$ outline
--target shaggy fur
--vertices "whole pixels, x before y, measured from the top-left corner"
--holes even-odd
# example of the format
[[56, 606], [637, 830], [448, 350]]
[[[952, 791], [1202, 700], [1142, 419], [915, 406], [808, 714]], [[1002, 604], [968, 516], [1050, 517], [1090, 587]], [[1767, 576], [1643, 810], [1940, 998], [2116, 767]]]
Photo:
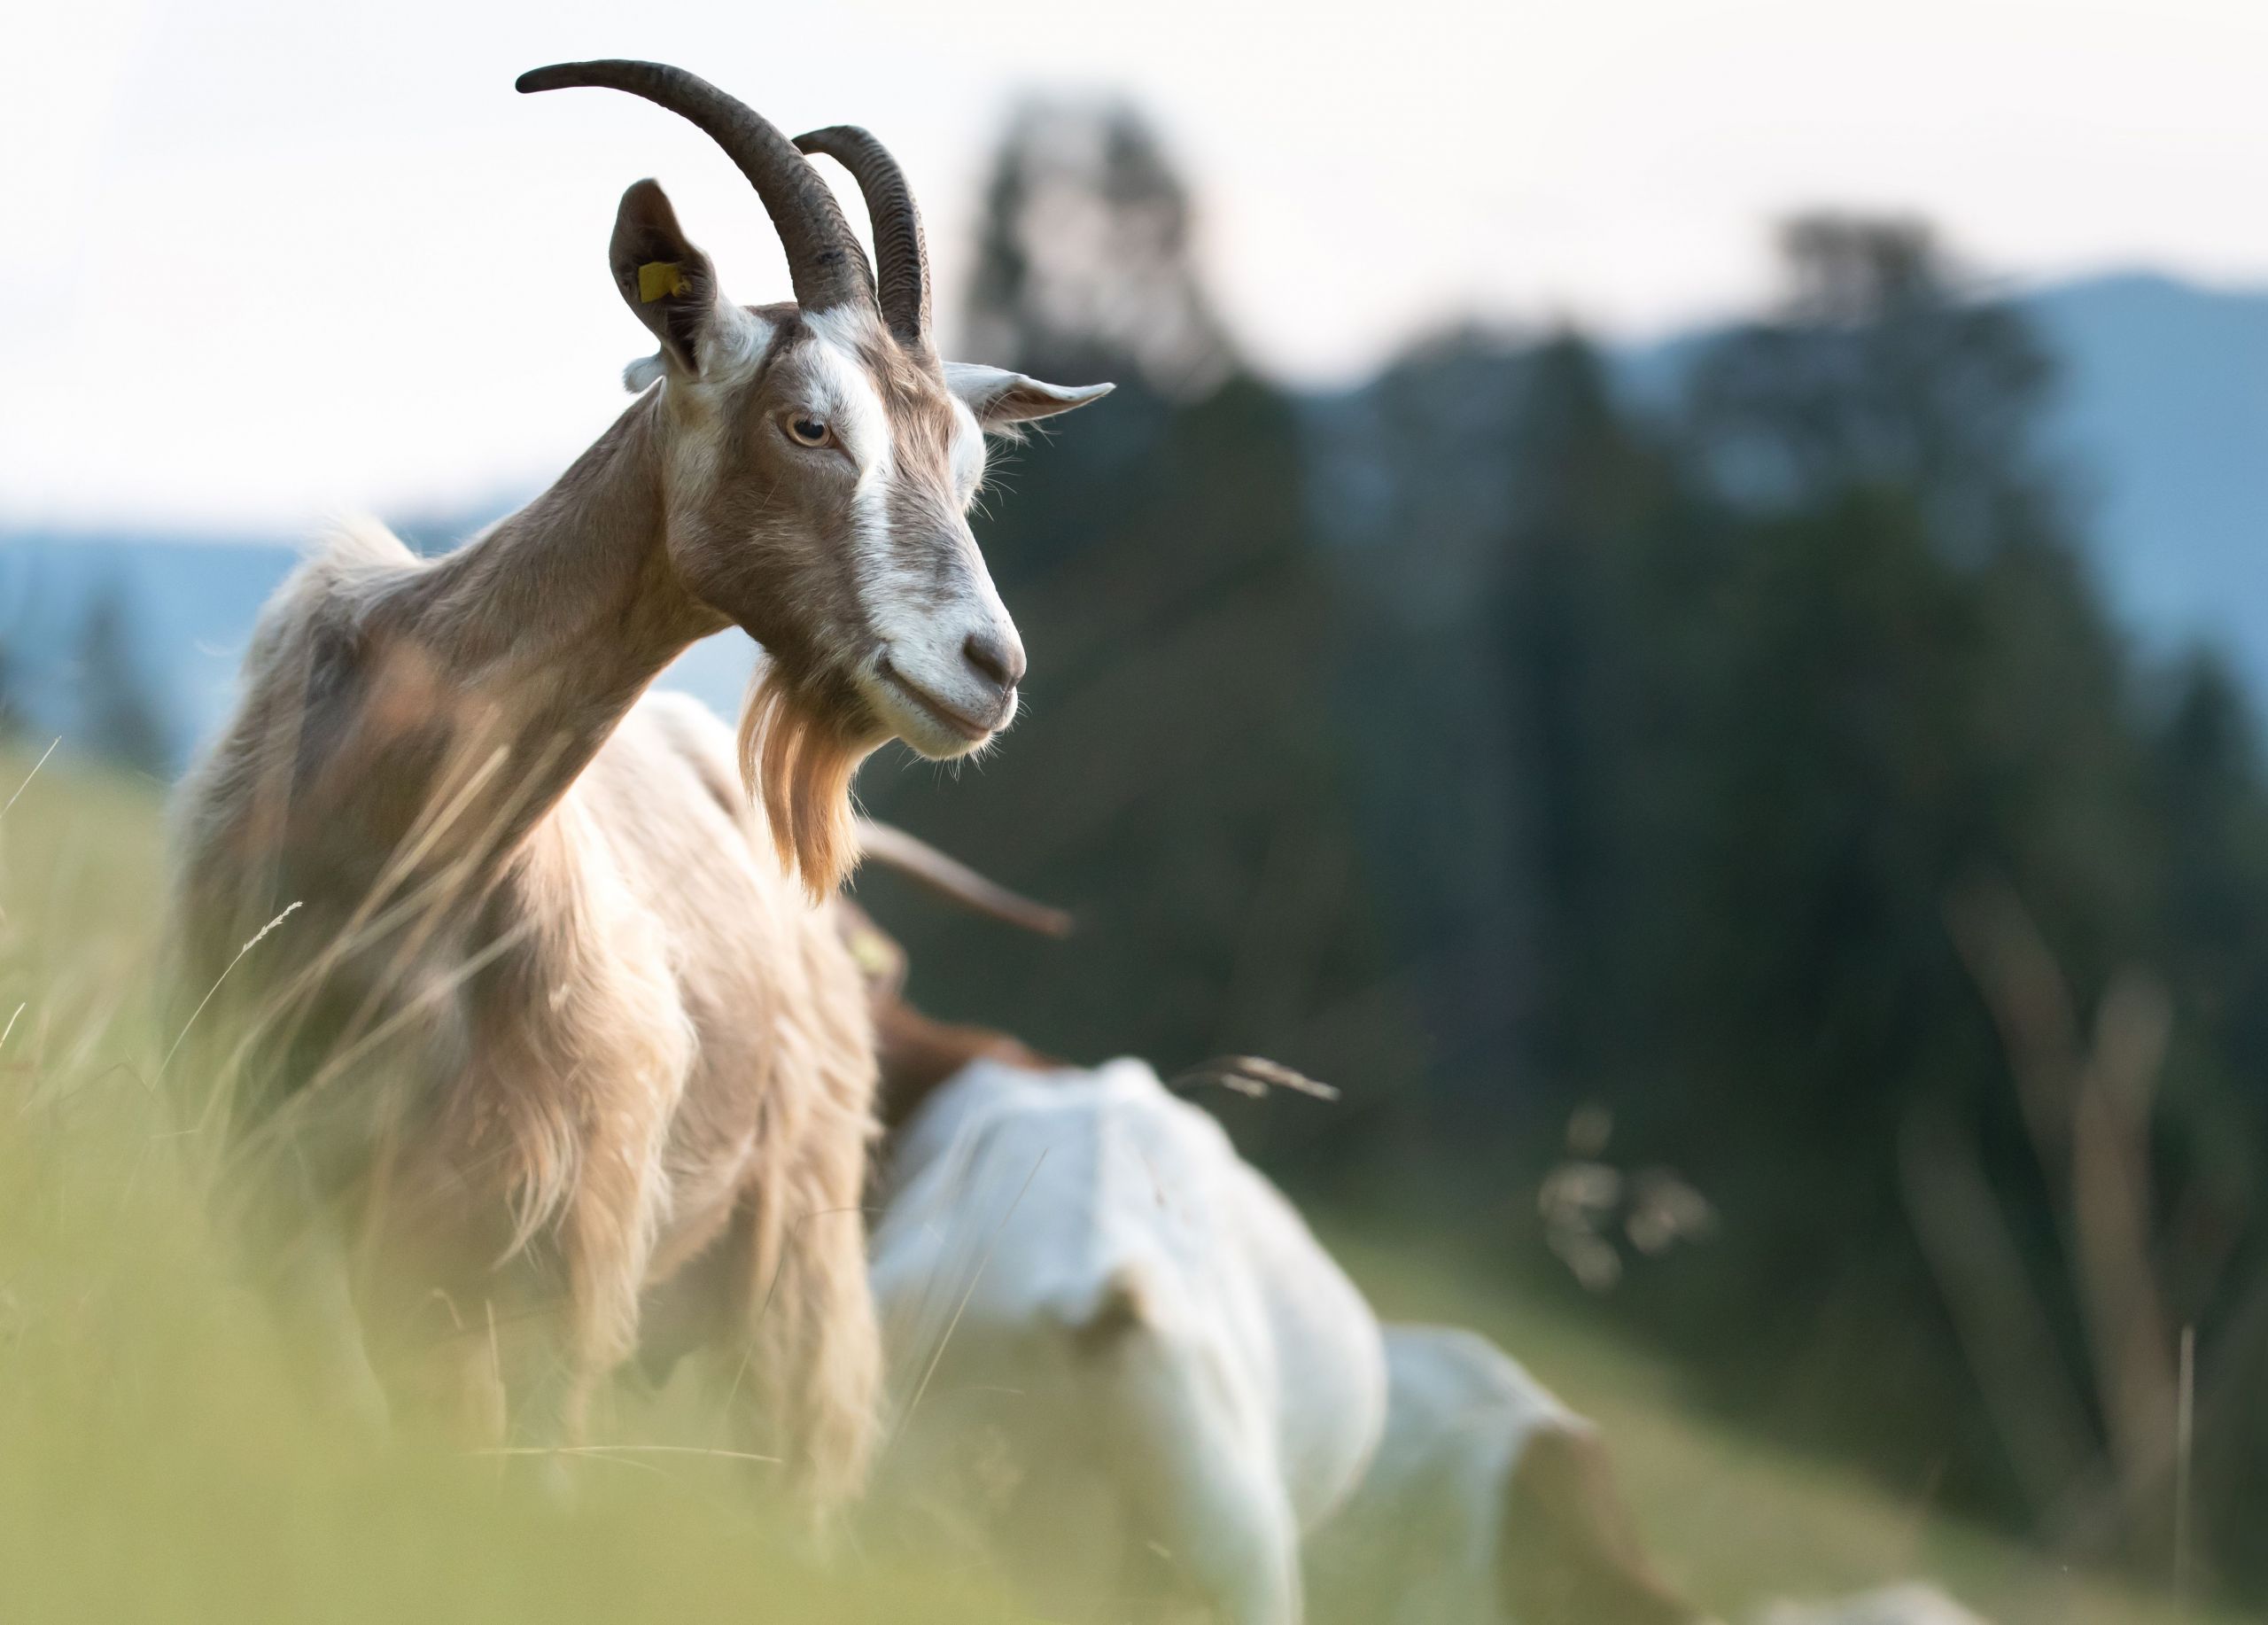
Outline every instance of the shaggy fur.
[[768, 665], [755, 673], [738, 730], [737, 752], [741, 778], [751, 800], [763, 808], [773, 845], [782, 865], [802, 874], [815, 902], [851, 869], [858, 848], [849, 787], [867, 747], [845, 727], [843, 719], [804, 704]]
[[[751, 1450], [785, 1455], [812, 1499], [837, 1501], [862, 1478], [879, 1366], [858, 1216], [874, 1067], [858, 975], [827, 918], [780, 863], [739, 786], [731, 734], [688, 702], [640, 694], [669, 657], [721, 618], [678, 587], [662, 555], [659, 399], [642, 400], [551, 494], [454, 556], [427, 563], [373, 526], [349, 533], [299, 571], [268, 610], [250, 656], [239, 716], [183, 787], [177, 808], [178, 924], [186, 991], [222, 986], [202, 1023], [217, 1117], [246, 1164], [235, 1189], [282, 1249], [284, 1297], [359, 1321], [364, 1338], [324, 1330], [346, 1366], [369, 1363], [389, 1402], [482, 1437], [573, 1438], [597, 1380], [635, 1347], [641, 1298], [698, 1259], [719, 1287], [710, 1340], [737, 1393]], [[293, 901], [304, 906], [223, 980], [231, 959], [259, 924]], [[838, 854], [814, 849], [816, 872], [832, 875]]]
[[[870, 1129], [873, 1037], [860, 978], [827, 915], [807, 902], [739, 788], [729, 731], [689, 701], [650, 696], [595, 657], [588, 674], [624, 707], [617, 727], [552, 697], [541, 731], [512, 726], [527, 696], [503, 671], [468, 681], [415, 633], [391, 630], [405, 599], [448, 598], [477, 559], [423, 563], [376, 529], [352, 533], [299, 571], [268, 611], [249, 662], [244, 711], [183, 788], [178, 812], [181, 937], [190, 991], [218, 980], [258, 915], [305, 905], [228, 976], [202, 1024], [218, 1115], [240, 1157], [232, 1193], [284, 1248], [285, 1296], [322, 1304], [337, 1271], [363, 1336], [328, 1335], [350, 1366], [368, 1359], [392, 1410], [422, 1413], [476, 1440], [555, 1442], [579, 1435], [594, 1385], [637, 1345], [641, 1300], [697, 1264], [714, 1302], [704, 1332], [751, 1450], [787, 1457], [801, 1489], [824, 1505], [856, 1487], [870, 1449], [878, 1359], [858, 1209]], [[520, 543], [509, 525], [467, 552]], [[603, 735], [579, 762], [577, 740]]]

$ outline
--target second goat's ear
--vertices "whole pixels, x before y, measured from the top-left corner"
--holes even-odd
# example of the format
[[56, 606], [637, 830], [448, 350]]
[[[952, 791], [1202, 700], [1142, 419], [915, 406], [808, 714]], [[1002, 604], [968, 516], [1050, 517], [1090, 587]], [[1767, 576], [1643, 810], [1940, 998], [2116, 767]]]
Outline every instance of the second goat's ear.
[[947, 387], [967, 405], [983, 429], [989, 432], [1008, 429], [1018, 423], [1047, 417], [1076, 408], [1110, 393], [1115, 385], [1108, 383], [1074, 387], [1048, 384], [1013, 371], [975, 363], [953, 362], [945, 365]]
[[622, 197], [610, 248], [610, 268], [615, 283], [630, 309], [656, 335], [666, 360], [689, 375], [698, 375], [717, 338], [725, 310], [710, 259], [685, 237], [664, 191], [650, 178], [635, 183]]

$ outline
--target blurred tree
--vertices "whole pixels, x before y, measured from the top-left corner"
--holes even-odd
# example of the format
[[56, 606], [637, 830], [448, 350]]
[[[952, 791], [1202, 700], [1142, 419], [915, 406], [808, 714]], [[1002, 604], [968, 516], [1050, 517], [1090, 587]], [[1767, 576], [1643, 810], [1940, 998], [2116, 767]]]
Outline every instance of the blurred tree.
[[1187, 190], [1149, 123], [1125, 104], [1029, 103], [1016, 113], [998, 151], [990, 186], [967, 323], [966, 349], [1003, 365], [1068, 383], [1133, 373], [1157, 393], [1175, 400], [1197, 400], [1222, 383], [1237, 366], [1232, 348], [1203, 291], [1193, 257], [1192, 210]]
[[1782, 233], [1789, 288], [1776, 316], [1740, 329], [1710, 351], [1695, 380], [1689, 408], [1689, 431], [1718, 481], [1734, 499], [1756, 505], [1805, 506], [1859, 484], [1900, 489], [1925, 502], [1935, 543], [1969, 551], [2016, 540], [2053, 521], [2054, 496], [2035, 447], [2039, 419], [2054, 384], [2047, 354], [2011, 305], [1974, 297], [1922, 224], [1815, 214], [1793, 221]]
[[174, 734], [142, 673], [136, 649], [128, 600], [114, 582], [97, 594], [89, 605], [79, 637], [75, 663], [79, 675], [79, 706], [74, 744], [135, 771], [162, 777], [170, 772], [174, 758]]
[[2218, 1537], [2211, 1544], [2255, 1582], [2268, 1582], [2268, 1555], [2256, 1538], [2261, 1508], [2268, 1506], [2268, 815], [2258, 719], [2224, 665], [2200, 656], [2175, 674], [2172, 696], [2150, 735], [2152, 796], [2163, 853], [2162, 913], [2155, 959], [2164, 967], [2174, 1005], [2174, 1051], [2167, 1069], [2163, 1116], [2171, 1120], [2156, 1172], [2166, 1199], [2161, 1271], [2172, 1319], [2196, 1330], [2205, 1362], [2197, 1459], [2198, 1501]]
[[1357, 782], [1397, 961], [1419, 967], [1433, 1052], [1426, 1108], [1400, 1116], [1463, 1216], [1482, 1196], [1554, 1271], [1530, 1192], [1575, 1115], [1611, 1123], [1618, 1157], [1689, 1175], [1723, 1216], [1709, 1246], [1622, 1271], [1613, 1311], [1679, 1348], [1728, 1406], [1857, 1450], [1893, 1474], [2075, 1531], [2087, 1521], [2019, 1475], [1915, 1226], [1899, 1148], [1915, 1123], [1956, 1124], [2050, 1326], [2087, 1435], [2064, 1441], [2083, 1475], [2103, 1458], [2117, 1388], [2100, 1385], [2060, 1189], [2033, 1142], [1998, 1030], [1947, 927], [1946, 902], [1987, 874], [2023, 899], [2085, 1005], [2139, 962], [2166, 982], [2180, 1014], [2155, 1133], [2164, 1211], [2148, 1216], [2170, 1298], [2216, 1349], [2251, 1361], [2234, 1333], [2262, 1238], [2237, 1194], [2263, 1168], [2260, 844], [2267, 805], [2241, 706], [2210, 669], [2191, 674], [2157, 726], [2073, 548], [2057, 473], [2034, 443], [2053, 374], [2015, 314], [1973, 293], [1915, 227], [1826, 219], [1789, 230], [1790, 294], [1771, 320], [1731, 331], [1698, 359], [1685, 400], [1658, 422], [1623, 407], [1594, 352], [1565, 334], [1524, 349], [1465, 334], [1415, 354], [1353, 402], [1319, 414], [1324, 530], [1334, 531], [1363, 702]]
[[[1792, 293], [1777, 319], [1729, 334], [1701, 362], [1677, 435], [1683, 489], [1619, 527], [1595, 525], [1576, 571], [1523, 538], [1528, 613], [1503, 627], [1528, 669], [1512, 711], [1563, 717], [1516, 747], [1536, 789], [1524, 840], [1550, 977], [1519, 1063], [1557, 1111], [1593, 1094], [1612, 1104], [1630, 1155], [1674, 1161], [1724, 1211], [1717, 1241], [1666, 1269], [1634, 1272], [1622, 1307], [1695, 1357], [1728, 1401], [1808, 1433], [1854, 1442], [1909, 1483], [1942, 1468], [1946, 1487], [2075, 1530], [2069, 1507], [2022, 1501], [1915, 1225], [1895, 1151], [1919, 1117], [1962, 1124], [2070, 1370], [2094, 1372], [2084, 1458], [2101, 1458], [2118, 1419], [2100, 1346], [2081, 1332], [2089, 1282], [2000, 1044], [1946, 926], [1946, 900], [1987, 873], [2024, 900], [2085, 1009], [2138, 960], [2168, 979], [2186, 1012], [2233, 980], [2248, 991], [2268, 933], [2250, 836], [2267, 804], [2224, 687], [2193, 678], [2155, 749], [2139, 718], [2132, 672], [2070, 545], [2061, 495], [2033, 441], [2050, 372], [2014, 313], [1967, 292], [1915, 229], [1815, 221], [1789, 233]], [[2259, 1170], [2261, 1037], [2197, 1013], [2160, 1094], [2159, 1139], [2249, 1122], [2233, 1164]], [[2159, 1188], [2209, 1214], [2225, 1248], [2240, 1214], [2186, 1170]], [[1561, 438], [1587, 411], [1564, 395], [1537, 443], [1562, 471], [1585, 464]], [[2184, 1306], [2210, 1332], [2236, 1312], [2226, 1281]], [[2148, 1541], [2163, 1531], [2132, 1507], [2087, 1537]], [[1626, 467], [1606, 491], [1646, 488]]]
[[23, 730], [25, 720], [19, 711], [15, 697], [17, 655], [9, 642], [0, 640], [0, 744], [13, 739]]

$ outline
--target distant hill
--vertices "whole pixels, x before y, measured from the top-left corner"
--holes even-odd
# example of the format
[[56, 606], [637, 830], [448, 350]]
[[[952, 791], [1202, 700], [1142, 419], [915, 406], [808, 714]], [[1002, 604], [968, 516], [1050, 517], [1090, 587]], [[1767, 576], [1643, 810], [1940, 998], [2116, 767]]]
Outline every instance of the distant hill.
[[2109, 595], [2131, 625], [2155, 642], [2203, 637], [2225, 649], [2257, 696], [2268, 697], [2268, 292], [2213, 292], [2160, 276], [2132, 275], [2085, 281], [2044, 290], [2024, 301], [2067, 367], [2065, 388], [2055, 416], [2062, 448], [2072, 459], [2093, 499], [2086, 526]]
[[[2064, 390], [2054, 416], [2053, 448], [2071, 468], [2101, 578], [2114, 605], [2144, 642], [2161, 650], [2201, 639], [2222, 649], [2257, 697], [2268, 702], [2268, 291], [2225, 292], [2139, 273], [2047, 286], [2021, 299], [2065, 365]], [[155, 535], [0, 531], [0, 673], [13, 708], [37, 731], [71, 735], [78, 719], [78, 642], [91, 606], [115, 593], [178, 756], [221, 719], [258, 607], [291, 565], [293, 548], [276, 538], [220, 543]], [[1351, 533], [1377, 503], [1362, 485], [1364, 414], [1382, 407], [1375, 389], [1317, 401], [1319, 518], [1326, 534]], [[736, 704], [750, 657], [744, 640], [722, 636], [695, 649], [667, 680], [728, 712]], [[1644, 397], [1673, 391], [1707, 333], [1624, 350], [1616, 359], [1624, 386]], [[1442, 478], [1487, 486], [1487, 425], [1453, 413], [1456, 457]], [[1518, 390], [1491, 386], [1485, 357], [1463, 364], [1458, 388], [1473, 410], [1510, 409]], [[403, 525], [422, 546], [440, 546], [493, 517], [485, 512]], [[1451, 501], [1446, 506], [1471, 520], [1490, 504]], [[1435, 561], [1459, 557], [1454, 539], [1436, 538]], [[1457, 582], [1431, 584], [1455, 596]]]
[[[90, 610], [110, 595], [121, 603], [129, 645], [139, 651], [137, 679], [148, 694], [170, 739], [176, 765], [225, 720], [259, 610], [300, 556], [296, 544], [274, 537], [221, 542], [142, 534], [0, 532], [0, 686], [10, 709], [30, 732], [72, 740], [80, 729], [83, 697], [81, 640]], [[719, 636], [697, 646], [672, 668], [664, 681], [695, 693], [727, 716], [736, 707], [753, 656], [744, 638]], [[494, 517], [484, 513], [463, 520], [406, 523], [400, 532], [423, 545], [439, 547]]]
[[[2017, 299], [2063, 366], [2061, 393], [2050, 415], [2050, 451], [2063, 462], [2080, 501], [2079, 525], [2111, 604], [2147, 646], [2162, 651], [2199, 641], [2219, 649], [2268, 710], [2268, 290], [2217, 291], [2155, 274], [2120, 274], [2054, 284]], [[1625, 352], [1618, 360], [1626, 387], [1656, 400], [1673, 391], [1711, 334], [1696, 333]]]

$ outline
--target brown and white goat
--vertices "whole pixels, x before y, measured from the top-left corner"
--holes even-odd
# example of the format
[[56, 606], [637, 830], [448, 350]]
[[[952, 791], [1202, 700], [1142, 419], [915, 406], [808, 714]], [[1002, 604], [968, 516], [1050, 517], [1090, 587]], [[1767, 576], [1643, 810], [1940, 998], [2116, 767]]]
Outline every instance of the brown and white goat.
[[[750, 1427], [821, 1505], [855, 1488], [870, 1450], [880, 1362], [858, 1209], [871, 1131], [872, 1034], [859, 977], [826, 911], [855, 849], [846, 792], [858, 760], [893, 736], [936, 758], [981, 747], [1013, 718], [1025, 657], [965, 520], [985, 468], [984, 433], [1099, 396], [937, 357], [919, 217], [897, 166], [864, 131], [837, 128], [801, 138], [856, 177], [875, 226], [880, 279], [799, 145], [714, 86], [654, 63], [597, 62], [538, 69], [519, 89], [607, 86], [649, 98], [706, 130], [750, 180], [785, 245], [796, 303], [736, 306], [651, 180], [624, 194], [609, 250], [612, 279], [659, 349], [628, 375], [640, 397], [551, 489], [454, 554], [426, 561], [377, 526], [351, 531], [300, 569], [263, 613], [234, 720], [183, 785], [175, 812], [177, 933], [187, 992], [219, 991], [198, 1025], [243, 1170], [233, 1185], [284, 1246], [284, 1287], [376, 1403], [435, 1408], [483, 1435], [549, 1443], [576, 1435], [598, 1380], [634, 1349], [643, 1296], [691, 1270], [708, 1279], [709, 1333]], [[766, 652], [738, 738], [695, 705], [646, 690], [680, 649], [735, 625]], [[239, 951], [266, 921], [293, 909], [272, 940]]]

